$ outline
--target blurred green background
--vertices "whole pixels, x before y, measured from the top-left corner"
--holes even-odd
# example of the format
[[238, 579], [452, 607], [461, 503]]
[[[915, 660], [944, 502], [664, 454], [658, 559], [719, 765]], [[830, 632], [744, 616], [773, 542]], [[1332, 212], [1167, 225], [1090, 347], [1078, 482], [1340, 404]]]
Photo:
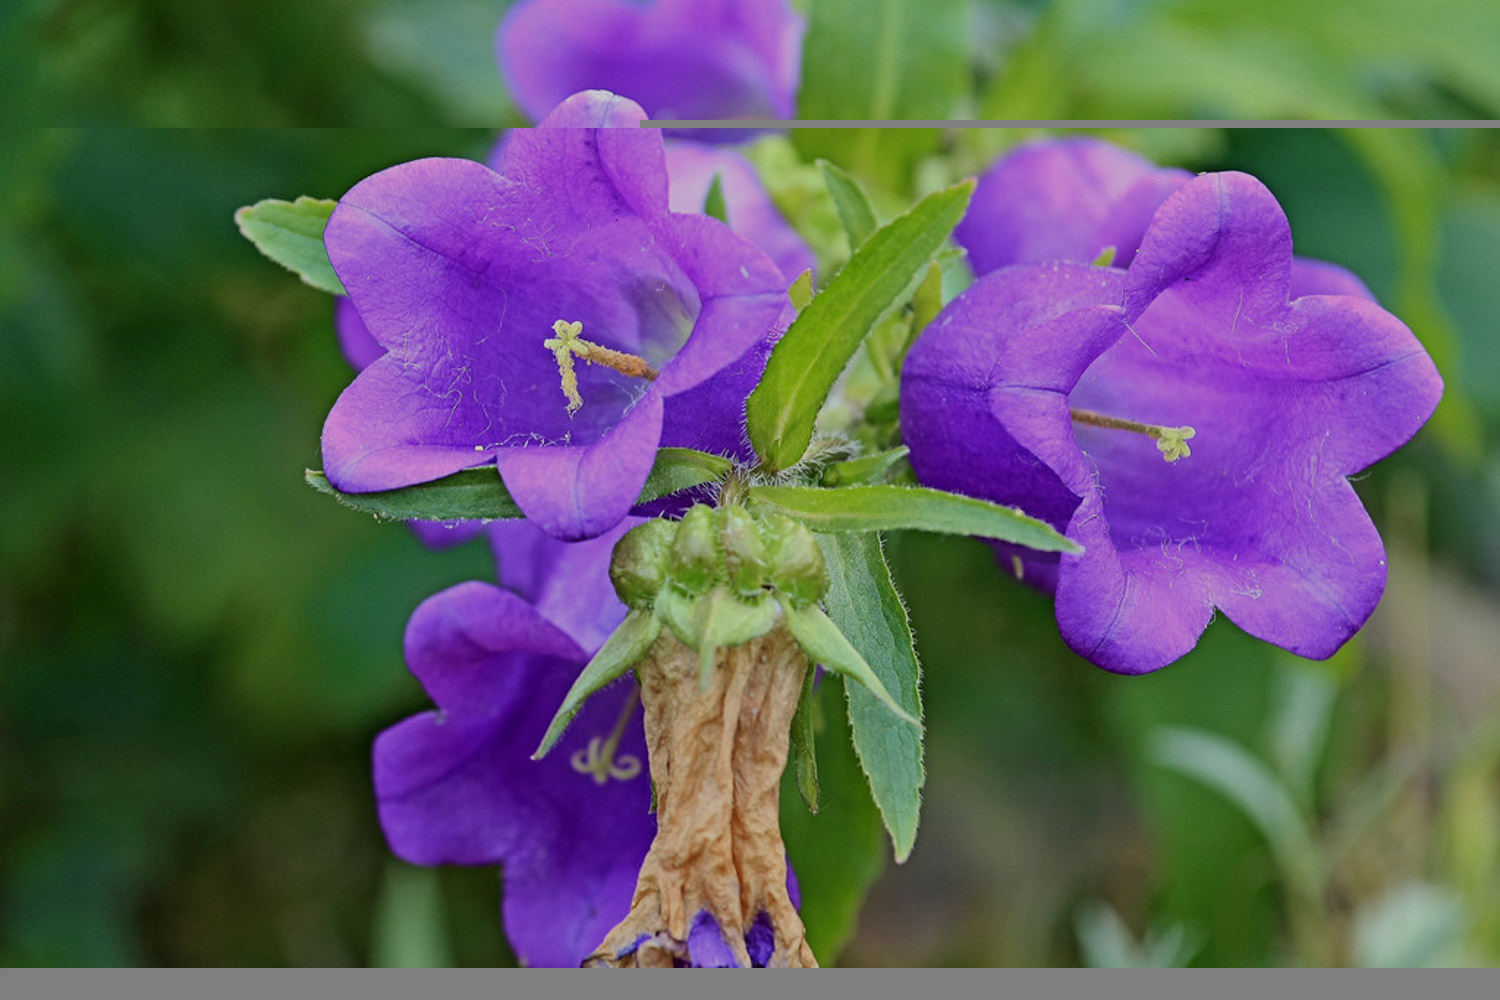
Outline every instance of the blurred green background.
[[[17, 0], [0, 11], [0, 120], [67, 127], [6, 129], [0, 141], [0, 965], [505, 964], [494, 871], [406, 869], [389, 858], [374, 817], [367, 758], [374, 733], [426, 704], [401, 662], [399, 640], [410, 610], [440, 587], [493, 572], [482, 542], [436, 553], [305, 488], [324, 414], [350, 377], [331, 336], [331, 301], [264, 260], [234, 230], [232, 211], [264, 197], [336, 196], [374, 170], [421, 155], [483, 156], [511, 114], [489, 47], [505, 3], [476, 0], [272, 0], [243, 9], [177, 0]], [[854, 880], [879, 876], [840, 956], [846, 964], [1496, 964], [1500, 959], [1500, 230], [1500, 137], [1488, 130], [1129, 129], [1108, 134], [1168, 164], [1257, 173], [1287, 208], [1299, 252], [1349, 265], [1426, 341], [1449, 383], [1443, 411], [1414, 444], [1357, 483], [1390, 548], [1391, 587], [1370, 628], [1329, 664], [1303, 662], [1216, 622], [1194, 654], [1155, 676], [1116, 679], [1076, 659], [1057, 638], [1049, 601], [1006, 579], [979, 543], [911, 536], [891, 544], [925, 662], [929, 776], [918, 848], [899, 869], [876, 838]], [[1500, 112], [1500, 7], [1485, 2], [1280, 4], [943, 2], [949, 34], [910, 40], [912, 60], [961, 62], [877, 116], [825, 84], [801, 99], [823, 117], [1482, 117]], [[900, 136], [900, 155], [857, 136], [797, 136], [799, 150], [841, 154], [895, 205], [1030, 134], [1012, 129]], [[816, 38], [845, 23], [847, 3], [812, 3]], [[838, 830], [837, 800], [814, 821]]]

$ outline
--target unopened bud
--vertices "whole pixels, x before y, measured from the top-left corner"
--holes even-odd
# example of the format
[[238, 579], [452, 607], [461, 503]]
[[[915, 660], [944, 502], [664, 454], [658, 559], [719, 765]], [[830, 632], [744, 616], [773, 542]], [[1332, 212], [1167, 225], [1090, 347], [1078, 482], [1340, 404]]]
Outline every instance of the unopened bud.
[[719, 509], [722, 520], [722, 540], [729, 588], [738, 596], [748, 598], [762, 596], [770, 580], [767, 551], [756, 522], [744, 507], [731, 505]]
[[789, 518], [773, 515], [762, 519], [761, 528], [771, 570], [772, 582], [778, 593], [799, 607], [820, 600], [827, 588], [827, 574], [822, 552], [813, 536], [803, 524]]
[[667, 579], [669, 557], [677, 527], [673, 522], [657, 519], [642, 524], [631, 530], [616, 543], [610, 565], [610, 576], [618, 595], [627, 606], [634, 608], [646, 608], [651, 606]]
[[718, 525], [714, 508], [699, 503], [688, 510], [677, 527], [676, 536], [671, 547], [669, 573], [671, 581], [691, 596], [705, 593], [722, 580], [724, 573], [718, 535]]

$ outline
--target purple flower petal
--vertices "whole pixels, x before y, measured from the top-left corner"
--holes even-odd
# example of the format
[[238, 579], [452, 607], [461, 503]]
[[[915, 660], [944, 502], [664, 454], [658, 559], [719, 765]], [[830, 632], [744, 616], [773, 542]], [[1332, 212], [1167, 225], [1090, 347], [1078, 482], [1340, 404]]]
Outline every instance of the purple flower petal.
[[[1286, 219], [1268, 191], [1250, 176], [1230, 173], [1198, 177], [1179, 188], [1159, 209], [1123, 282], [1123, 335], [1110, 336], [1110, 315], [1122, 292], [1118, 278], [1098, 278], [1092, 304], [1079, 269], [1062, 264], [1014, 268], [985, 277], [947, 309], [913, 349], [903, 387], [903, 426], [920, 479], [1025, 507], [1057, 524], [1066, 510], [1066, 533], [1086, 548], [1056, 565], [1058, 626], [1073, 649], [1105, 668], [1132, 674], [1157, 669], [1191, 649], [1217, 607], [1250, 633], [1308, 657], [1330, 656], [1369, 617], [1385, 583], [1384, 549], [1346, 478], [1403, 444], [1431, 414], [1441, 394], [1442, 380], [1409, 329], [1365, 297], [1313, 294], [1289, 301], [1295, 268]], [[1146, 434], [1094, 425], [1079, 410], [1166, 427], [1193, 426], [1191, 454], [1169, 463]], [[1300, 268], [1310, 287], [1351, 287], [1336, 271]]]
[[[643, 4], [614, 0], [524, 0], [510, 9], [495, 40], [502, 72], [517, 103], [536, 121], [569, 95], [582, 90], [605, 89], [631, 98], [655, 119], [791, 118], [799, 68], [803, 19], [783, 0], [664, 0]], [[748, 135], [733, 129], [711, 136], [694, 129], [695, 138], [732, 141]]]
[[1010, 265], [1056, 259], [1091, 263], [1106, 246], [1114, 246], [1121, 267], [1130, 262], [1150, 217], [1164, 199], [1191, 176], [1187, 171], [1159, 168], [1144, 158], [1101, 140], [1083, 138], [1042, 141], [1018, 147], [981, 176], [966, 216], [955, 230], [955, 240], [965, 247], [977, 275]]
[[707, 910], [701, 910], [694, 918], [689, 928], [687, 941], [688, 951], [691, 957], [691, 966], [697, 968], [744, 968], [726, 941], [714, 916]]
[[727, 222], [733, 230], [767, 253], [788, 282], [816, 265], [814, 256], [798, 234], [788, 225], [762, 185], [752, 165], [742, 156], [730, 150], [687, 141], [675, 141], [666, 145], [666, 161], [670, 182], [670, 206], [674, 212], [701, 213], [714, 178], [719, 176], [726, 209]]
[[[324, 468], [333, 484], [349, 493], [398, 488], [495, 460], [521, 508], [559, 538], [598, 534], [618, 522], [639, 494], [660, 441], [699, 437], [717, 444], [741, 439], [743, 399], [714, 399], [715, 407], [671, 407], [671, 425], [661, 423], [670, 398], [728, 374], [721, 391], [741, 392], [745, 363], [758, 364], [784, 304], [784, 281], [772, 261], [714, 219], [669, 214], [661, 138], [653, 129], [564, 127], [576, 122], [626, 124], [639, 120], [640, 109], [608, 93], [581, 93], [566, 101], [542, 128], [513, 131], [499, 173], [467, 160], [424, 160], [391, 168], [358, 184], [339, 202], [324, 238], [358, 316], [385, 353], [368, 364], [334, 406], [324, 430]], [[584, 406], [569, 408], [556, 358], [543, 345], [558, 320], [583, 323], [583, 337], [643, 359], [660, 374], [652, 382], [580, 360], [573, 366]]]
[[[551, 755], [538, 763], [528, 759], [587, 655], [569, 638], [522, 599], [486, 584], [469, 583], [447, 590], [419, 606], [407, 630], [408, 664], [437, 702], [439, 709], [407, 720], [379, 735], [374, 752], [376, 794], [382, 826], [395, 853], [417, 864], [503, 864], [505, 869], [505, 912], [508, 937], [525, 964], [577, 966], [629, 909], [637, 872], [654, 833], [642, 722], [627, 680], [592, 697]], [[603, 779], [579, 769], [592, 744], [596, 750], [615, 731], [628, 700], [631, 704], [613, 760], [615, 771]]]

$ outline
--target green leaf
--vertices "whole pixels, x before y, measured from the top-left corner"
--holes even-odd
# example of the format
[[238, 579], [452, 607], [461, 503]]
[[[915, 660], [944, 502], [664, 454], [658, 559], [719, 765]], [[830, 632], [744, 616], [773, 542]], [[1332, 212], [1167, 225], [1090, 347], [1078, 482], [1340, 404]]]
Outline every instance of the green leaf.
[[[921, 718], [920, 666], [906, 609], [895, 587], [877, 535], [834, 535], [820, 539], [830, 580], [825, 600], [831, 620], [863, 657], [880, 680], [912, 717]], [[850, 684], [846, 689], [853, 744], [893, 843], [897, 862], [906, 860], [914, 844], [920, 812], [920, 791], [925, 779], [921, 730], [892, 725], [887, 711], [868, 690]]]
[[819, 788], [817, 762], [815, 748], [815, 731], [816, 699], [815, 686], [816, 670], [810, 666], [805, 675], [803, 689], [791, 724], [790, 739], [794, 775], [799, 795], [809, 812], [817, 814], [819, 806]]
[[823, 472], [822, 485], [832, 487], [876, 483], [909, 454], [909, 448], [901, 446], [896, 448], [831, 465]]
[[816, 532], [862, 532], [905, 529], [991, 538], [1044, 551], [1079, 552], [1083, 550], [1046, 523], [1023, 514], [1020, 510], [969, 497], [923, 487], [892, 485], [870, 485], [832, 488], [793, 486], [758, 486], [748, 489], [748, 500], [755, 506], [795, 518]]
[[863, 189], [849, 174], [828, 160], [819, 160], [818, 165], [822, 171], [839, 217], [848, 235], [851, 248], [857, 249], [878, 226], [873, 207]]
[[[332, 485], [321, 471], [306, 470], [304, 480], [317, 491], [333, 496], [347, 506], [387, 519], [436, 521], [512, 519], [524, 517], [492, 465], [459, 472], [435, 481], [394, 490], [365, 493], [344, 493]], [[661, 448], [637, 502], [644, 503], [722, 478], [734, 465], [730, 459], [684, 448]]]
[[[938, 120], [950, 118], [967, 88], [973, 34], [969, 0], [812, 0], [803, 48], [802, 75], [798, 96], [798, 119], [851, 121]], [[791, 137], [804, 158], [830, 157], [894, 190], [904, 190], [914, 162], [936, 148], [942, 133], [936, 129], [890, 128], [795, 129]]]
[[798, 800], [793, 767], [786, 770], [781, 798], [781, 828], [784, 841], [802, 891], [801, 915], [810, 944], [822, 965], [835, 965], [840, 952], [853, 935], [862, 900], [889, 863], [880, 815], [868, 792], [868, 784], [853, 751], [844, 704], [844, 683], [837, 675], [824, 676], [814, 696], [819, 702], [817, 741], [819, 750], [819, 813], [811, 814]]
[[686, 448], [660, 448], [657, 453], [652, 469], [636, 502], [644, 503], [688, 489], [720, 480], [734, 467], [734, 462], [721, 456]]
[[320, 290], [337, 295], [345, 295], [345, 289], [330, 263], [323, 241], [323, 234], [329, 217], [336, 206], [337, 201], [300, 196], [293, 202], [275, 199], [267, 199], [239, 209], [235, 214], [235, 221], [242, 234], [270, 259], [299, 275], [304, 282]]
[[1228, 799], [1254, 824], [1264, 837], [1291, 887], [1300, 893], [1315, 894], [1320, 883], [1319, 851], [1308, 825], [1290, 793], [1269, 768], [1242, 746], [1216, 733], [1184, 727], [1161, 726], [1151, 734], [1146, 752], [1150, 761], [1194, 779]]
[[728, 224], [728, 213], [722, 183], [722, 172], [715, 172], [705, 197], [703, 209], [703, 214]]
[[581, 708], [586, 699], [628, 671], [645, 656], [660, 633], [661, 622], [650, 610], [632, 609], [585, 667], [567, 693], [532, 758], [540, 759], [552, 748]]
[[333, 486], [321, 471], [306, 470], [304, 480], [316, 490], [334, 497], [344, 505], [386, 519], [435, 521], [512, 519], [524, 516], [506, 489], [493, 465], [462, 471], [433, 482], [393, 490], [364, 493], [345, 493]]
[[784, 601], [780, 601], [784, 618], [791, 632], [811, 660], [820, 663], [827, 669], [857, 681], [866, 688], [900, 721], [920, 730], [920, 721], [896, 701], [869, 665], [827, 616], [813, 604], [799, 609]]
[[766, 467], [775, 471], [787, 468], [803, 458], [811, 439], [817, 416], [837, 378], [877, 320], [922, 273], [965, 212], [975, 183], [971, 180], [931, 194], [906, 213], [872, 234], [842, 269], [799, 315], [775, 347], [761, 381], [747, 402], [747, 424], [751, 441]]
[[675, 586], [667, 586], [657, 595], [655, 611], [683, 644], [698, 652], [700, 660], [700, 687], [707, 689], [718, 649], [743, 644], [766, 633], [776, 622], [776, 606], [768, 596], [744, 600], [733, 595], [721, 584], [701, 595], [689, 595]]

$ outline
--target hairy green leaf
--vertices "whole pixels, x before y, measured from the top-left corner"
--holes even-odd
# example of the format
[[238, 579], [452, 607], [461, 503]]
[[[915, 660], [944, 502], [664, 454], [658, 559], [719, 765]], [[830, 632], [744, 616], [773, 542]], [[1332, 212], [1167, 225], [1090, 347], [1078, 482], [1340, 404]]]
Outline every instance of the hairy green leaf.
[[1081, 548], [1047, 524], [1011, 508], [970, 497], [922, 487], [891, 485], [869, 485], [828, 488], [797, 486], [755, 486], [748, 491], [749, 501], [756, 506], [795, 518], [817, 532], [862, 532], [904, 529], [973, 536], [996, 539], [1044, 551], [1080, 552]]
[[816, 670], [810, 666], [805, 675], [803, 689], [791, 724], [790, 739], [790, 748], [795, 779], [799, 795], [809, 812], [817, 814], [819, 806], [819, 787], [815, 740], [816, 695], [815, 690]]
[[650, 610], [632, 609], [585, 667], [567, 693], [532, 758], [540, 759], [552, 748], [582, 707], [587, 698], [620, 677], [644, 657], [660, 633], [661, 622]]
[[[309, 485], [351, 507], [386, 519], [438, 521], [516, 519], [524, 516], [510, 495], [493, 465], [461, 471], [439, 480], [394, 490], [365, 493], [344, 493], [331, 484], [322, 471], [306, 470], [304, 478]], [[734, 465], [729, 459], [686, 448], [661, 448], [637, 502], [644, 503], [722, 478]]]
[[299, 275], [304, 282], [320, 290], [337, 295], [345, 295], [345, 290], [330, 262], [323, 241], [324, 230], [337, 201], [300, 196], [293, 202], [275, 199], [267, 199], [239, 209], [235, 214], [235, 221], [242, 234], [270, 259]]
[[848, 263], [803, 310], [775, 347], [763, 378], [747, 402], [747, 425], [751, 441], [766, 467], [776, 472], [800, 461], [810, 443], [817, 415], [839, 375], [881, 315], [919, 278], [966, 210], [974, 185], [972, 180], [931, 194], [903, 215], [876, 231], [857, 249]]
[[[829, 575], [829, 587], [825, 599], [830, 619], [863, 657], [877, 677], [910, 716], [921, 718], [920, 666], [906, 609], [895, 587], [877, 534], [824, 536], [820, 541]], [[888, 711], [864, 687], [846, 685], [848, 713], [855, 750], [893, 842], [897, 862], [905, 861], [914, 845], [920, 813], [920, 791], [925, 779], [921, 730], [892, 724]]]
[[877, 227], [876, 215], [867, 195], [855, 179], [835, 164], [827, 160], [819, 160], [818, 165], [822, 171], [829, 191], [841, 221], [848, 235], [851, 248], [857, 249]]
[[871, 692], [897, 720], [920, 730], [920, 723], [914, 715], [897, 702], [861, 655], [826, 615], [814, 605], [798, 608], [783, 600], [781, 604], [786, 625], [810, 659], [833, 671], [858, 682]]

